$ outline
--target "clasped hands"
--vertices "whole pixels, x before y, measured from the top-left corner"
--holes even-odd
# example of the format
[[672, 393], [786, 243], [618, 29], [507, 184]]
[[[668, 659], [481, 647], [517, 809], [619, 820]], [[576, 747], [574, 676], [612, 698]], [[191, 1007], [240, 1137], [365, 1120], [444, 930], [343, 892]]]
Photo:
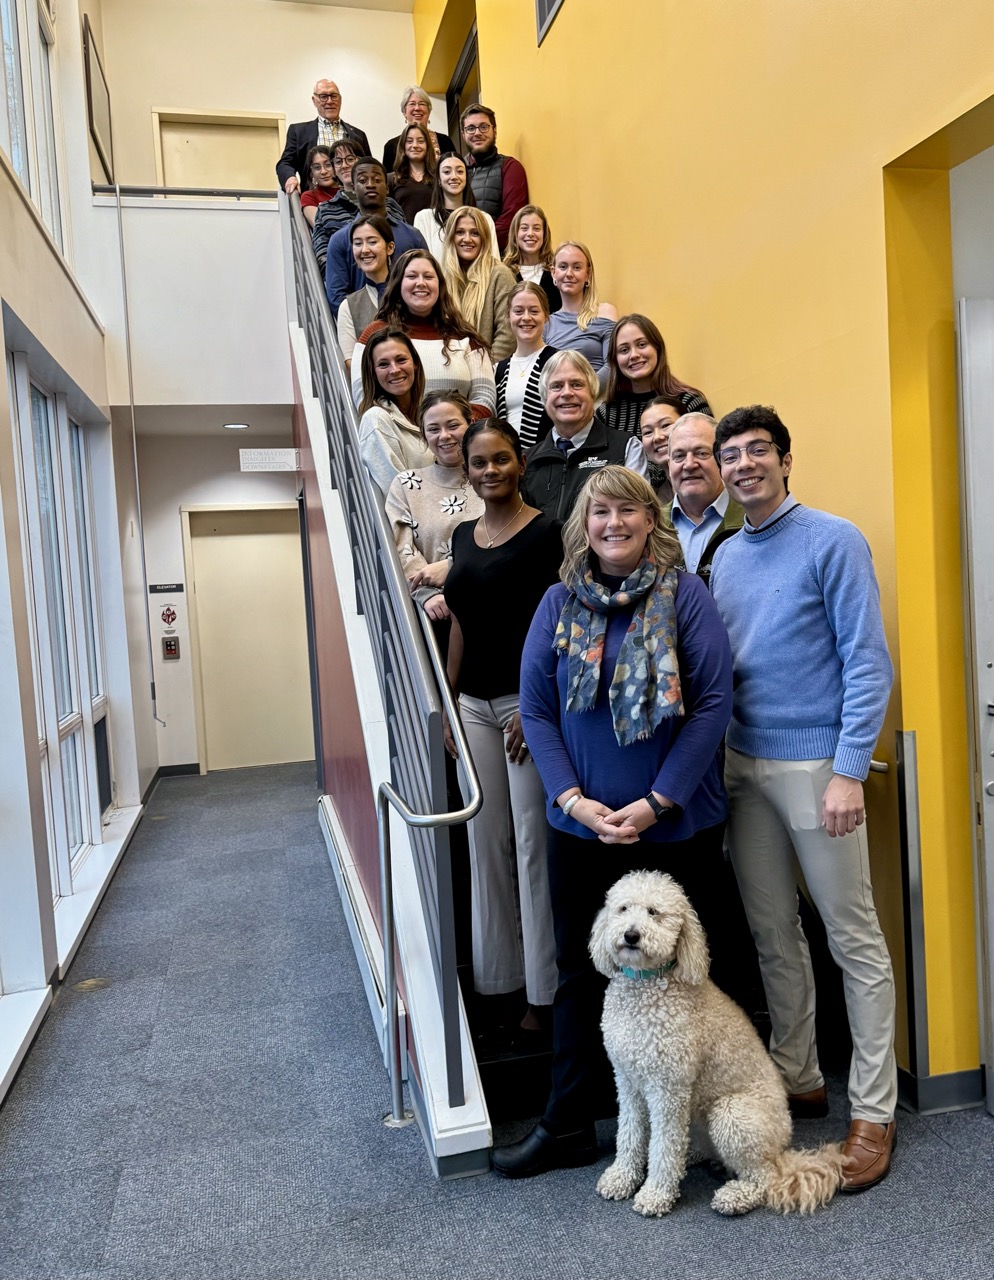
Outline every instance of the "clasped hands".
[[[640, 798], [616, 810], [592, 798], [583, 796], [572, 807], [568, 815], [596, 834], [600, 841], [607, 844], [632, 844], [639, 841], [640, 833], [656, 822], [656, 816], [645, 798]], [[576, 792], [572, 790], [558, 797], [557, 802], [560, 807]], [[667, 798], [654, 793], [665, 806], [671, 803]]]
[[408, 579], [408, 587], [412, 594], [420, 587], [425, 586], [438, 588], [437, 594], [429, 597], [424, 603], [424, 608], [429, 617], [436, 621], [441, 621], [450, 617], [450, 613], [441, 590], [447, 575], [450, 564], [446, 559], [426, 566], [419, 570]]

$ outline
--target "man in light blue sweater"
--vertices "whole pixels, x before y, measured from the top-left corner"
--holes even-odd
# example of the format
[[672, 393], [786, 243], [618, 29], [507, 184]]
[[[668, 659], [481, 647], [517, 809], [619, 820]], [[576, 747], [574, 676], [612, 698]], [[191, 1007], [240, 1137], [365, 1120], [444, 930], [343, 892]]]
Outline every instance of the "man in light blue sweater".
[[802, 506], [787, 490], [792, 461], [789, 433], [773, 409], [754, 406], [733, 410], [717, 426], [715, 449], [725, 487], [746, 512], [744, 528], [717, 548], [710, 585], [731, 640], [734, 669], [733, 714], [727, 734], [726, 781], [730, 807], [728, 835], [732, 861], [757, 948], [772, 1021], [771, 1053], [784, 1076], [794, 1116], [827, 1115], [827, 1095], [816, 1051], [814, 986], [809, 954], [797, 910], [796, 857], [842, 973], [853, 1046], [849, 1091], [852, 1121], [846, 1142], [843, 1190], [860, 1192], [887, 1176], [893, 1146], [897, 1080], [894, 1050], [894, 986], [890, 960], [874, 906], [870, 881], [862, 784], [883, 722], [893, 677], [869, 547], [860, 531], [846, 520]]

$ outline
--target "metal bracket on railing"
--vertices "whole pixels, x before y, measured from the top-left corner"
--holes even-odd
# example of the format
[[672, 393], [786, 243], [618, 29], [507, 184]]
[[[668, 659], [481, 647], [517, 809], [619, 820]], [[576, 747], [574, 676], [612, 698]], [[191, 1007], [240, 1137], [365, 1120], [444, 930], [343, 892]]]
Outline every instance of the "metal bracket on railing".
[[[388, 1061], [391, 1095], [391, 1111], [383, 1120], [388, 1127], [403, 1127], [414, 1117], [404, 1109], [402, 1084], [392, 879], [392, 860], [388, 804], [394, 807], [408, 826], [426, 828], [457, 825], [469, 821], [478, 813], [482, 803], [482, 792], [455, 705], [445, 677], [441, 675], [440, 680], [443, 702], [459, 755], [464, 764], [470, 791], [470, 800], [462, 809], [441, 814], [416, 814], [388, 782], [381, 782], [377, 794], [377, 814], [379, 842], [381, 894], [381, 925], [384, 954], [384, 985], [386, 1028], [389, 1052]], [[437, 648], [433, 645], [429, 647], [434, 662], [437, 656]]]

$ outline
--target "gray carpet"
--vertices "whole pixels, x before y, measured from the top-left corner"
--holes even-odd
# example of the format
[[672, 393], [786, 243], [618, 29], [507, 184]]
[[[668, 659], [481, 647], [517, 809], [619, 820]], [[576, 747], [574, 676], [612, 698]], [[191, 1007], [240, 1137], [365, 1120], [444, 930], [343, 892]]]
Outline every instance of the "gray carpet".
[[[0, 1111], [0, 1280], [43, 1277], [53, 1280], [357, 1280], [415, 1273], [419, 1280], [540, 1277], [544, 1280], [681, 1280], [748, 1276], [782, 1280], [932, 1277], [990, 1280], [994, 1239], [994, 1123], [982, 1110], [924, 1119], [901, 1113], [895, 1167], [889, 1180], [863, 1196], [839, 1199], [812, 1219], [782, 1219], [762, 1210], [737, 1220], [720, 1219], [707, 1206], [716, 1183], [706, 1170], [692, 1170], [672, 1217], [652, 1222], [592, 1194], [597, 1169], [568, 1171], [513, 1185], [491, 1176], [444, 1184], [434, 1181], [417, 1128], [392, 1133], [381, 1126], [389, 1094], [316, 816], [311, 765], [163, 780], [30, 1054]], [[797, 1127], [804, 1143], [841, 1135], [845, 1110], [843, 1082], [833, 1081], [833, 1117]]]

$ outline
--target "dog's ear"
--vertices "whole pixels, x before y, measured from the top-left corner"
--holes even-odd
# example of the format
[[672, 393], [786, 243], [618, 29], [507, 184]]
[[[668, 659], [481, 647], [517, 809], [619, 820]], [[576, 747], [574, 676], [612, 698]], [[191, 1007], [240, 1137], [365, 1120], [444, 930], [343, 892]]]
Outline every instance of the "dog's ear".
[[613, 946], [609, 944], [608, 933], [608, 923], [610, 916], [609, 908], [606, 903], [595, 919], [589, 943], [589, 951], [595, 968], [606, 977], [611, 978], [617, 970]]
[[705, 934], [696, 913], [688, 902], [686, 907], [680, 935], [676, 947], [677, 964], [674, 976], [689, 985], [700, 985], [707, 979], [709, 968], [709, 956]]

